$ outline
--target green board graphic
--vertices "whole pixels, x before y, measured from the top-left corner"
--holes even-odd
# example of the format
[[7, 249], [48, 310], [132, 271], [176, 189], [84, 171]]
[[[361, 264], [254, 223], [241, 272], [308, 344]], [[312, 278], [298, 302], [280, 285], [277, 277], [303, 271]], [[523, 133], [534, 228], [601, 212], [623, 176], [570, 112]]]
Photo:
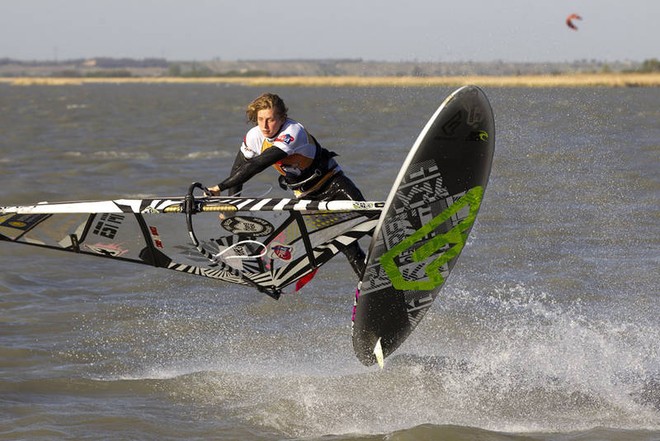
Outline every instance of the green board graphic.
[[[456, 258], [462, 250], [476, 218], [484, 192], [483, 187], [477, 186], [470, 190], [456, 202], [406, 239], [381, 256], [380, 262], [382, 267], [389, 277], [394, 288], [401, 290], [431, 290], [442, 285], [445, 280], [441, 273], [440, 268]], [[416, 249], [412, 254], [413, 261], [422, 262], [440, 251], [439, 256], [427, 265], [425, 271], [429, 280], [406, 280], [395, 261], [396, 257], [407, 250], [412, 248], [439, 227], [445, 223], [466, 206], [469, 206], [469, 213], [467, 217], [447, 232], [437, 235], [423, 245]], [[443, 251], [449, 244], [450, 248]]]

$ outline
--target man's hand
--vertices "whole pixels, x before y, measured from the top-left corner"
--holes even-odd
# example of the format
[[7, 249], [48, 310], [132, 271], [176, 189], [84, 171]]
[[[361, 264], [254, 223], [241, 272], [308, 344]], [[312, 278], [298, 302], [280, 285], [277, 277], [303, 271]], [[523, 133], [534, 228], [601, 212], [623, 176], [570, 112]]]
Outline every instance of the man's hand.
[[219, 196], [221, 193], [221, 191], [218, 185], [215, 186], [206, 188], [205, 193], [208, 193], [208, 195], [215, 196]]

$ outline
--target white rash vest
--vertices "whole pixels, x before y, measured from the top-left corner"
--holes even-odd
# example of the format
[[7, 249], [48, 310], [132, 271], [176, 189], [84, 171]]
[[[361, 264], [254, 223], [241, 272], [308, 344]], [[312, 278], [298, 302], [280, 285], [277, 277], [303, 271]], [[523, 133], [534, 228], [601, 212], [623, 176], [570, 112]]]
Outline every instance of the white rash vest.
[[[250, 159], [259, 155], [269, 148], [276, 147], [287, 153], [287, 157], [273, 165], [278, 172], [283, 175], [298, 176], [307, 168], [312, 164], [316, 153], [317, 147], [312, 137], [308, 134], [303, 125], [291, 119], [287, 119], [280, 130], [274, 138], [266, 138], [262, 133], [258, 126], [256, 126], [249, 130], [245, 137], [240, 149], [245, 158]], [[340, 170], [337, 164], [336, 172]]]

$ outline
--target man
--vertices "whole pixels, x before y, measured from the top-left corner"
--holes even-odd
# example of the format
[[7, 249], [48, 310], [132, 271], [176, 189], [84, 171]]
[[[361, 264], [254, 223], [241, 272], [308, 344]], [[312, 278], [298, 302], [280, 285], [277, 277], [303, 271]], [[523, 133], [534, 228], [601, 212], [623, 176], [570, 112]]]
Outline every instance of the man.
[[[325, 149], [305, 129], [301, 123], [287, 117], [288, 110], [282, 99], [276, 94], [264, 93], [248, 105], [246, 112], [248, 120], [256, 125], [246, 135], [235, 160], [229, 177], [217, 185], [207, 189], [211, 194], [217, 195], [226, 190], [231, 195], [240, 191], [244, 183], [271, 165], [280, 173], [279, 183], [281, 187], [292, 189], [296, 197], [313, 200], [365, 200], [361, 192], [345, 174], [334, 158], [336, 154]], [[361, 278], [365, 263], [365, 254], [356, 241], [343, 250], [357, 276]]]

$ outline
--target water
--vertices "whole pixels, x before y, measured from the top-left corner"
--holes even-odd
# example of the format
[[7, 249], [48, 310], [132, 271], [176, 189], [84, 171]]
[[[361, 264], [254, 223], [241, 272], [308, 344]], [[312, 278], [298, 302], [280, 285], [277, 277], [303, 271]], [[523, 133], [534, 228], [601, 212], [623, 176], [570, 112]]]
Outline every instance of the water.
[[[360, 365], [351, 351], [350, 318], [355, 281], [345, 258], [332, 260], [302, 292], [275, 301], [254, 291], [156, 269], [0, 243], [0, 439], [433, 440], [660, 440], [660, 371], [659, 236], [660, 89], [486, 89], [494, 108], [498, 133], [493, 173], [473, 234], [443, 292], [413, 335], [387, 362], [385, 371]], [[192, 180], [212, 185], [226, 176], [245, 130], [244, 105], [263, 91], [249, 87], [214, 85], [107, 85], [60, 87], [0, 87], [0, 204], [155, 195], [181, 195]], [[451, 90], [430, 88], [280, 88], [294, 118], [299, 118], [326, 146], [340, 153], [340, 163], [369, 199], [384, 200], [397, 170], [424, 123]], [[259, 193], [276, 179], [270, 170], [255, 178], [250, 188]]]

